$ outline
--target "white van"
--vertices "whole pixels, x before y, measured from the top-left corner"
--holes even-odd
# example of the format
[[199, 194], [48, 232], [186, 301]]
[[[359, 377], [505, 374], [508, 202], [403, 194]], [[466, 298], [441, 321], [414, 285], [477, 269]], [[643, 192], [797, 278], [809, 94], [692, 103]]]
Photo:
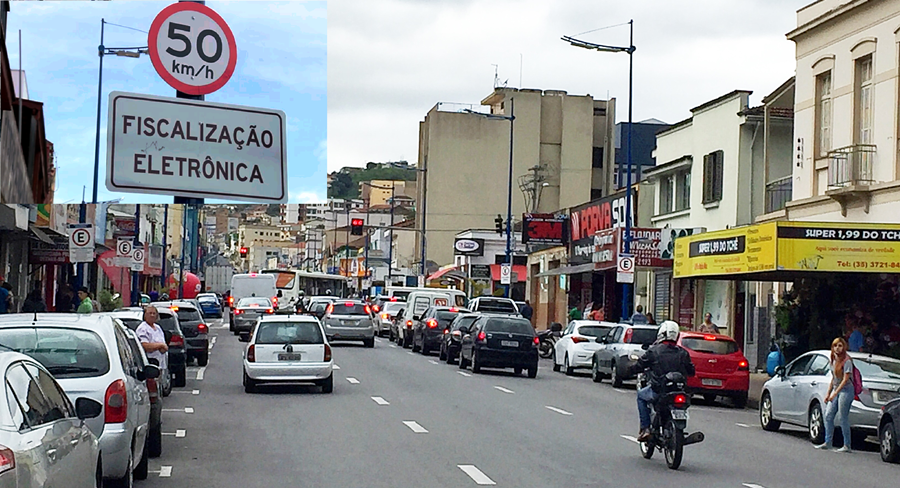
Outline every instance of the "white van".
[[403, 314], [397, 316], [398, 328], [397, 342], [404, 347], [412, 347], [412, 334], [416, 323], [427, 309], [433, 306], [466, 307], [467, 299], [465, 293], [459, 290], [434, 288], [418, 288], [408, 294]]
[[229, 298], [229, 317], [230, 329], [234, 331], [234, 326], [233, 305], [238, 302], [241, 298], [252, 297], [262, 297], [271, 298], [276, 309], [278, 300], [275, 275], [270, 274], [251, 273], [247, 274], [236, 274], [232, 277], [231, 286], [231, 290]]

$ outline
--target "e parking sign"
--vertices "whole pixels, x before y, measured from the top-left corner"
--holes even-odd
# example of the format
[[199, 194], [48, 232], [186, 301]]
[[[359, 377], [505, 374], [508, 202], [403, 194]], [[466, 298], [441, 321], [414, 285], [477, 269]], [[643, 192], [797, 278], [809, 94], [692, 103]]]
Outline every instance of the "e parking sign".
[[94, 238], [93, 225], [88, 223], [83, 223], [79, 224], [68, 224], [69, 236], [69, 260], [71, 263], [92, 262], [94, 259]]

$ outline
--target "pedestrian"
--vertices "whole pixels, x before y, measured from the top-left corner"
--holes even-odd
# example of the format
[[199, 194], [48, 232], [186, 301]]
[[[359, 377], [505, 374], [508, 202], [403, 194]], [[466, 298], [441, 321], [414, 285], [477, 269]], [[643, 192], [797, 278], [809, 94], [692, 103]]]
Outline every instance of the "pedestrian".
[[22, 308], [22, 313], [39, 312], [46, 312], [47, 310], [43, 300], [41, 296], [41, 292], [39, 288], [34, 288], [27, 296], [23, 303]]
[[54, 309], [56, 312], [69, 313], [73, 311], [72, 304], [72, 289], [65, 283], [60, 284], [56, 293]]
[[159, 295], [159, 293], [155, 290], [151, 290], [149, 294], [150, 299], [151, 303], [154, 302], [158, 301]]
[[770, 349], [770, 352], [767, 357], [766, 367], [768, 375], [771, 377], [775, 377], [775, 370], [779, 367], [783, 367], [785, 364], [785, 358], [780, 348], [773, 339]]
[[699, 332], [703, 333], [718, 334], [719, 330], [718, 326], [712, 321], [712, 317], [711, 313], [707, 312], [704, 317], [704, 321], [699, 328]]
[[149, 306], [144, 309], [143, 316], [143, 320], [136, 330], [139, 339], [147, 355], [148, 359], [156, 359], [160, 371], [165, 371], [167, 368], [167, 353], [168, 347], [166, 343], [165, 334], [162, 328], [156, 324], [159, 318], [159, 314], [157, 308], [153, 306]]
[[649, 324], [648, 318], [643, 312], [643, 306], [639, 304], [635, 307], [635, 311], [631, 317], [631, 324]]
[[16, 313], [17, 308], [15, 302], [15, 297], [12, 286], [9, 282], [3, 282], [0, 288], [6, 290], [7, 296], [4, 302], [6, 307], [7, 313]]
[[93, 313], [93, 304], [90, 297], [87, 287], [82, 287], [77, 291], [78, 298], [80, 302], [77, 309], [77, 313], [83, 313], [88, 314]]
[[533, 309], [530, 304], [530, 300], [525, 300], [524, 304], [519, 311], [522, 317], [531, 321], [533, 316]]
[[592, 309], [589, 315], [589, 319], [595, 321], [604, 321], [604, 313], [600, 303], [595, 302], [592, 306]]
[[851, 430], [849, 418], [850, 409], [855, 395], [855, 391], [852, 378], [854, 365], [848, 353], [848, 342], [842, 337], [838, 337], [832, 341], [830, 358], [833, 376], [824, 400], [826, 405], [825, 416], [825, 439], [823, 444], [815, 446], [816, 449], [826, 449], [831, 447], [835, 428], [835, 416], [840, 413], [840, 425], [842, 432], [844, 444], [837, 452], [851, 452]]
[[652, 313], [648, 312], [644, 315], [646, 315], [648, 321], [647, 324], [650, 325], [657, 325]]
[[0, 314], [5, 314], [10, 313], [9, 306], [9, 299], [10, 295], [8, 289], [3, 285], [7, 284], [4, 277], [0, 276]]
[[848, 338], [848, 350], [851, 352], [860, 352], [864, 346], [865, 338], [860, 328], [859, 321], [852, 319], [848, 320], [851, 332]]
[[568, 318], [570, 321], [573, 320], [581, 320], [582, 318], [582, 313], [578, 308], [577, 306], [573, 306], [570, 310], [568, 314]]

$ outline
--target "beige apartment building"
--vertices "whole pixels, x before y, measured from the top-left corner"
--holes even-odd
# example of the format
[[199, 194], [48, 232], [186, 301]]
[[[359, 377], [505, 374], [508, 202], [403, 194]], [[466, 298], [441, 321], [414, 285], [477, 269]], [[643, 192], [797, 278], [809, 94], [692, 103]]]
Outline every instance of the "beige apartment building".
[[[512, 212], [514, 221], [519, 221], [525, 211], [552, 212], [610, 194], [613, 187], [615, 100], [596, 100], [589, 95], [569, 95], [565, 91], [505, 88], [496, 88], [481, 103], [492, 114], [515, 117], [513, 131], [513, 173]], [[475, 228], [492, 229], [498, 213], [506, 219], [510, 137], [510, 121], [462, 111], [453, 111], [439, 103], [431, 109], [420, 124], [419, 163], [416, 198], [416, 228], [426, 228], [426, 259], [441, 265], [453, 263], [453, 237], [463, 230]], [[529, 185], [537, 191], [520, 190], [520, 178], [528, 187], [528, 180], [538, 180]], [[415, 252], [421, 257], [421, 239]]]
[[406, 199], [401, 197], [415, 198], [416, 194], [416, 182], [412, 181], [392, 180], [372, 180], [360, 182], [360, 193], [362, 200], [366, 202], [368, 206], [389, 205], [393, 194], [395, 205]]

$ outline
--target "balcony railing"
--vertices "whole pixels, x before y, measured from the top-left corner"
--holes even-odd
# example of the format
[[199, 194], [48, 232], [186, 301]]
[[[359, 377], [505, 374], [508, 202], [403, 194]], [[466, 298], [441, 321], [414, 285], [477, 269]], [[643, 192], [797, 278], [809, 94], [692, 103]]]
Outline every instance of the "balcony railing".
[[774, 212], [783, 209], [787, 203], [792, 199], [792, 176], [787, 176], [767, 183], [766, 188], [766, 213]]
[[833, 150], [828, 153], [829, 160], [828, 167], [828, 188], [838, 188], [859, 185], [871, 185], [874, 181], [874, 169], [876, 146], [869, 144], [858, 144]]

